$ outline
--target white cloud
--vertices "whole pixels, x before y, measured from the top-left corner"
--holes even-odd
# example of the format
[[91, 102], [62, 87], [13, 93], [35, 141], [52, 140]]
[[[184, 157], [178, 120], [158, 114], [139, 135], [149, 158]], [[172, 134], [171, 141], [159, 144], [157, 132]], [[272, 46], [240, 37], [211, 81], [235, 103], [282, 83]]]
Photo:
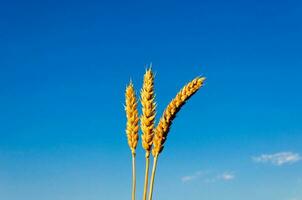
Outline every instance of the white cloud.
[[205, 171], [199, 170], [201, 171], [198, 171], [191, 175], [184, 176], [181, 178], [182, 182], [188, 182], [199, 178], [207, 174], [209, 172]]
[[215, 174], [208, 171], [199, 171], [191, 175], [184, 176], [181, 178], [182, 182], [189, 182], [197, 179], [201, 179], [205, 182], [208, 183], [212, 183], [218, 181], [230, 181], [234, 179], [235, 177], [234, 173], [232, 172], [227, 172], [227, 171], [220, 174]]
[[298, 153], [288, 152], [278, 152], [280, 153], [270, 154], [264, 154], [252, 158], [254, 162], [261, 163], [270, 163], [274, 165], [279, 166], [286, 164], [291, 164], [300, 161], [302, 158]]
[[288, 200], [300, 200], [297, 198], [291, 198]]
[[187, 182], [195, 179], [197, 177], [195, 176], [184, 176], [181, 178], [182, 182]]
[[225, 172], [218, 177], [221, 179], [227, 181], [233, 180], [235, 177], [234, 173], [232, 172]]

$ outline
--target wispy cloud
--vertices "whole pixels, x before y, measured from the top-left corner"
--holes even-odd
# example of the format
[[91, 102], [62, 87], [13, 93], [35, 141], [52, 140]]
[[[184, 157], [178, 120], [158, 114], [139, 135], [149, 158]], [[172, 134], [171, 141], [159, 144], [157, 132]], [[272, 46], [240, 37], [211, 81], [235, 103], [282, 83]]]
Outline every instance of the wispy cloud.
[[291, 199], [287, 199], [290, 200], [300, 200], [297, 198], [289, 198]]
[[201, 170], [194, 173], [195, 174], [188, 175], [181, 177], [182, 182], [187, 182], [200, 178], [204, 176], [208, 173], [210, 172], [206, 171], [203, 171]]
[[302, 158], [298, 153], [288, 152], [278, 152], [280, 153], [270, 154], [263, 154], [259, 156], [253, 157], [252, 158], [254, 162], [261, 163], [270, 163], [277, 166], [281, 166], [285, 164], [292, 164], [297, 162], [301, 160]]
[[202, 179], [202, 181], [208, 183], [212, 183], [218, 181], [230, 181], [234, 179], [235, 177], [234, 173], [232, 172], [226, 172], [228, 171], [221, 173], [215, 173], [208, 171], [198, 171], [191, 175], [183, 176], [181, 179], [184, 183], [192, 181], [198, 179]]
[[227, 181], [233, 180], [235, 177], [234, 173], [232, 172], [225, 172], [218, 177], [221, 179]]

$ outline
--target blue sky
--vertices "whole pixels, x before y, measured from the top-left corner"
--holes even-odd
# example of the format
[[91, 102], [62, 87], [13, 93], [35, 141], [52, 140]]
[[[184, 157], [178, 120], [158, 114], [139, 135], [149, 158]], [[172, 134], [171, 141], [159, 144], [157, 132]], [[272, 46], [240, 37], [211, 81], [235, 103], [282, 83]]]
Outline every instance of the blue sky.
[[[155, 185], [154, 199], [227, 200], [302, 200], [302, 105], [302, 36], [302, 2], [297, 0], [281, 1], [218, 1], [115, 1], [0, 1], [0, 178], [0, 199], [7, 200], [107, 200], [130, 199], [131, 167], [130, 153], [125, 138], [124, 89], [131, 77], [138, 92], [141, 86], [145, 65], [152, 62], [156, 77], [155, 83], [159, 116], [164, 108], [182, 86], [197, 75], [207, 76], [206, 84], [183, 108], [173, 124], [164, 152], [160, 157]], [[138, 199], [141, 198], [144, 166], [143, 153], [139, 145], [138, 154]]]

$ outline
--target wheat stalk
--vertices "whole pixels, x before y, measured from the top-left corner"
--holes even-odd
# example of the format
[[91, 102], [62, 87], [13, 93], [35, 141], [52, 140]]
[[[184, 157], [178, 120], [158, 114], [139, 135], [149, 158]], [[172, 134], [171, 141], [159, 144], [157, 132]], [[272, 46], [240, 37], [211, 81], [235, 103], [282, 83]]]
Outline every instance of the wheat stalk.
[[132, 154], [132, 200], [135, 200], [136, 180], [136, 170], [135, 155], [136, 155], [135, 151], [138, 141], [138, 132], [139, 128], [138, 124], [139, 120], [137, 106], [137, 101], [133, 85], [131, 80], [129, 84], [126, 88], [125, 97], [125, 104], [126, 102], [125, 108], [127, 121], [126, 124], [126, 132], [128, 143], [129, 146]]
[[154, 76], [152, 71], [150, 67], [145, 73], [143, 82], [143, 86], [141, 92], [141, 93], [142, 115], [140, 120], [141, 124], [142, 136], [141, 134], [142, 141], [142, 145], [146, 152], [145, 155], [146, 162], [145, 177], [144, 187], [143, 200], [146, 200], [147, 196], [148, 177], [149, 171], [149, 158], [152, 145], [152, 143], [154, 132], [154, 125], [155, 113], [156, 105], [154, 99], [155, 99], [154, 90]]
[[183, 87], [173, 100], [169, 103], [164, 112], [155, 130], [155, 133], [153, 139], [153, 146], [152, 153], [154, 157], [153, 169], [152, 170], [150, 187], [149, 192], [149, 200], [152, 200], [152, 197], [154, 181], [157, 163], [157, 160], [159, 155], [162, 151], [164, 147], [164, 144], [167, 138], [168, 133], [173, 120], [175, 118], [177, 113], [190, 97], [198, 91], [198, 89], [202, 86], [205, 79], [204, 77], [197, 77]]

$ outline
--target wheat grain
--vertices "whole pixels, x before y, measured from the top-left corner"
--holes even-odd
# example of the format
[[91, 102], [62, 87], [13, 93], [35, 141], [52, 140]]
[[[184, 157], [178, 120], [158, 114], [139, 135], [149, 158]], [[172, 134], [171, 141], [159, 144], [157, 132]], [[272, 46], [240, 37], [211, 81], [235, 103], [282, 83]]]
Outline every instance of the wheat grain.
[[128, 144], [131, 150], [132, 154], [135, 154], [135, 150], [138, 142], [138, 132], [139, 128], [138, 124], [139, 120], [137, 106], [137, 101], [134, 89], [132, 82], [130, 82], [126, 89], [125, 95], [126, 99], [126, 103], [125, 108], [127, 120], [126, 127], [126, 131], [128, 142]]
[[144, 76], [143, 86], [141, 92], [141, 93], [142, 115], [140, 120], [142, 133], [141, 137], [142, 141], [142, 145], [146, 152], [146, 156], [148, 157], [149, 156], [152, 145], [154, 127], [155, 111], [156, 105], [154, 101], [155, 97], [154, 92], [154, 77], [153, 73], [150, 67], [146, 72]]
[[171, 101], [165, 110], [155, 130], [155, 133], [153, 139], [153, 147], [152, 152], [153, 156], [158, 156], [164, 148], [164, 144], [166, 140], [167, 136], [168, 133], [173, 120], [176, 116], [177, 113], [189, 98], [198, 91], [198, 89], [202, 86], [205, 79], [204, 77], [197, 77], [183, 87], [173, 100]]

